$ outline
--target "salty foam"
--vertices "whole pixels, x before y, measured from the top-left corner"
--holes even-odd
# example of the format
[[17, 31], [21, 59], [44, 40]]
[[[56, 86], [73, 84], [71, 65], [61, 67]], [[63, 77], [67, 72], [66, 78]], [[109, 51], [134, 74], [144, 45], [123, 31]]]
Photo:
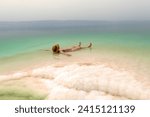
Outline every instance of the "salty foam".
[[120, 71], [107, 67], [103, 65], [85, 65], [74, 64], [70, 65], [67, 65], [59, 67], [51, 66], [43, 67], [35, 69], [29, 72], [21, 72], [10, 75], [0, 76], [0, 80], [5, 80], [11, 78], [21, 78], [28, 77], [37, 78], [41, 80], [45, 85], [48, 89], [49, 95], [48, 93], [47, 99], [150, 99], [150, 88], [146, 85], [145, 85], [144, 81], [136, 80], [135, 76], [126, 71]]

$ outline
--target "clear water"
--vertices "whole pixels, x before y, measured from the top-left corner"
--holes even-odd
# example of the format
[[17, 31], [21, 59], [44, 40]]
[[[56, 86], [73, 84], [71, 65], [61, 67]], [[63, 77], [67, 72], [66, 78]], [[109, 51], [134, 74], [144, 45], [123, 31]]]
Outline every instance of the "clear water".
[[[113, 22], [91, 21], [41, 21], [37, 22], [0, 22], [0, 69], [1, 79], [10, 77], [10, 74], [18, 72], [24, 72], [32, 71], [33, 77], [37, 77], [34, 75], [34, 69], [45, 66], [64, 66], [60, 69], [52, 68], [46, 68], [42, 71], [37, 71], [39, 76], [38, 77], [45, 77], [46, 73], [49, 77], [48, 71], [53, 73], [56, 69], [57, 72], [63, 76], [51, 75], [56, 78], [54, 82], [70, 88], [81, 89], [84, 91], [98, 90], [98, 93], [89, 93], [92, 95], [98, 95], [97, 98], [99, 97], [99, 90], [112, 94], [122, 96], [126, 98], [137, 99], [146, 99], [150, 97], [148, 85], [150, 82], [150, 70], [149, 72], [150, 66], [150, 22], [131, 22], [127, 21], [121, 22]], [[82, 46], [87, 46], [90, 42], [94, 43], [92, 49], [87, 49], [69, 54], [73, 55], [71, 57], [67, 57], [63, 55], [54, 56], [51, 51], [43, 51], [46, 49], [51, 49], [51, 46], [57, 43], [59, 43], [62, 48], [74, 46], [80, 42], [82, 42]], [[94, 82], [98, 80], [104, 82], [105, 86], [91, 89], [90, 84], [84, 87], [80, 87], [86, 84], [81, 84], [81, 86], [75, 85], [75, 87], [68, 85], [76, 79], [70, 75], [74, 76], [74, 72], [78, 76], [76, 80], [80, 80], [78, 78], [90, 76], [91, 77], [96, 78]], [[137, 86], [141, 91], [145, 90], [139, 87], [148, 88], [148, 91], [145, 92], [143, 91], [143, 97], [138, 97], [138, 94], [130, 95], [132, 92], [137, 90], [127, 86], [127, 81], [131, 81], [130, 85], [134, 85], [135, 80], [139, 81]], [[111, 89], [117, 84], [113, 84], [113, 79], [118, 83], [118, 89], [131, 89], [131, 92], [121, 93], [121, 91], [114, 93], [114, 90], [109, 90], [108, 87]], [[69, 72], [73, 74], [65, 74], [71, 80], [67, 85], [67, 81], [62, 81], [63, 84], [59, 83], [60, 78], [65, 79], [64, 73], [69, 73]], [[108, 85], [103, 79], [100, 78], [106, 77], [108, 81], [112, 81], [112, 85]], [[70, 97], [70, 99], [83, 99], [81, 92], [82, 96], [76, 95], [74, 98]], [[82, 67], [78, 66], [78, 64], [88, 65], [94, 68]], [[54, 99], [58, 96], [50, 95], [48, 99]], [[93, 72], [86, 75], [82, 74], [88, 70]], [[130, 73], [121, 75], [120, 75], [122, 70]], [[71, 66], [71, 69], [76, 71], [72, 72], [70, 70], [70, 65], [77, 64], [77, 66]], [[83, 79], [83, 82], [93, 82], [88, 79]], [[101, 71], [104, 76], [99, 74], [94, 76]], [[62, 99], [67, 98], [63, 96], [57, 99]], [[119, 85], [120, 80], [121, 80], [123, 86]], [[90, 96], [89, 99], [97, 97]], [[117, 76], [116, 71], [120, 71]], [[94, 64], [98, 65], [97, 67], [92, 65]], [[91, 70], [95, 68], [96, 72]], [[77, 95], [81, 93], [76, 91]], [[101, 65], [105, 65], [104, 69]], [[110, 67], [111, 68], [115, 71], [111, 71]], [[51, 81], [47, 81], [53, 84], [54, 85]], [[107, 72], [107, 66], [109, 70]], [[126, 79], [126, 81], [120, 79]], [[97, 86], [102, 84], [96, 84]], [[110, 69], [110, 74], [108, 73]], [[1, 75], [6, 75], [5, 77]], [[12, 74], [12, 78], [14, 77]], [[61, 93], [63, 94], [63, 90]]]
[[150, 27], [150, 22], [116, 22], [84, 21], [50, 21], [44, 22], [40, 21], [42, 22], [18, 22], [14, 23], [2, 22], [0, 24], [1, 25], [0, 30], [0, 57], [11, 56], [21, 53], [29, 52], [44, 48], [46, 48], [54, 44], [55, 43], [59, 43], [63, 46], [70, 46], [77, 43], [81, 41], [84, 43], [93, 42], [95, 47], [102, 47], [105, 49], [111, 48], [112, 49], [122, 49], [127, 50], [131, 48], [134, 52], [135, 50], [139, 51], [142, 51], [147, 52], [149, 48], [150, 38], [150, 33], [149, 35], [150, 30], [149, 25]]
[[[125, 56], [133, 58], [133, 59], [149, 61], [150, 60], [150, 56], [149, 52], [150, 48], [150, 22], [113, 22], [91, 21], [41, 21], [37, 22], [0, 22], [0, 61], [1, 65], [12, 64], [12, 60], [22, 61], [26, 62], [31, 61], [30, 58], [34, 60], [40, 58], [38, 59], [42, 59], [40, 55], [44, 56], [43, 59], [47, 58], [46, 56], [51, 56], [53, 53], [42, 51], [45, 49], [51, 49], [51, 46], [58, 43], [63, 47], [69, 47], [78, 44], [78, 42], [82, 42], [83, 46], [87, 46], [91, 41], [93, 44], [93, 48], [92, 52], [102, 56], [103, 55], [114, 57], [123, 57]], [[84, 54], [85, 52], [79, 52]], [[5, 67], [1, 67], [2, 70]]]

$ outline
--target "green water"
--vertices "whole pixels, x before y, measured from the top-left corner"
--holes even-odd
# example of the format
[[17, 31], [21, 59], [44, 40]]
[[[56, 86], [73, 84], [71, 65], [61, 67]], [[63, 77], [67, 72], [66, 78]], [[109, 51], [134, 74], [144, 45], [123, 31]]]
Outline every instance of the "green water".
[[[31, 68], [28, 66], [36, 66], [38, 62], [38, 64], [55, 61], [58, 57], [54, 57], [51, 51], [43, 51], [46, 49], [51, 49], [52, 45], [59, 43], [61, 47], [65, 48], [66, 47], [70, 47], [76, 45], [80, 42], [82, 42], [82, 46], [87, 46], [91, 42], [93, 43], [93, 47], [91, 52], [93, 56], [100, 56], [100, 58], [107, 59], [113, 58], [117, 61], [118, 60], [122, 60], [121, 58], [129, 60], [130, 59], [138, 61], [140, 64], [144, 62], [146, 66], [149, 66], [150, 56], [149, 49], [150, 51], [150, 28], [148, 28], [150, 23], [136, 22], [138, 23], [130, 22], [113, 23], [95, 22], [80, 22], [75, 21], [70, 23], [66, 22], [60, 22], [58, 21], [53, 24], [50, 22], [43, 23], [39, 22], [35, 23], [31, 22], [28, 22], [25, 24], [16, 23], [16, 25], [11, 26], [11, 24], [3, 23], [4, 27], [0, 29], [0, 62], [1, 66], [0, 71], [2, 73], [5, 71], [7, 71], [19, 68]], [[89, 49], [78, 53], [72, 53], [72, 57], [85, 56], [89, 53]], [[35, 24], [33, 26], [30, 24]], [[88, 55], [91, 56], [91, 54]], [[71, 58], [66, 58], [69, 59]]]
[[16, 54], [34, 51], [41, 49], [48, 48], [50, 48], [53, 44], [58, 43], [64, 47], [68, 47], [77, 44], [81, 41], [84, 44], [82, 45], [86, 45], [90, 42], [92, 42], [95, 47], [98, 48], [112, 49], [116, 50], [118, 49], [127, 50], [127, 51], [131, 49], [131, 51], [135, 51], [137, 54], [143, 51], [144, 52], [143, 54], [148, 52], [150, 47], [149, 45], [150, 41], [150, 35], [146, 35], [130, 34], [93, 34], [89, 35], [88, 34], [84, 35], [76, 35], [58, 36], [57, 35], [54, 37], [49, 36], [37, 37], [28, 37], [24, 38], [20, 37], [20, 38], [2, 40], [0, 44], [0, 46], [1, 54], [0, 52], [1, 57], [10, 56], [16, 55]]
[[[118, 22], [84, 21], [69, 21], [64, 22], [58, 21], [50, 21], [46, 22], [32, 22], [14, 23], [0, 22], [0, 77], [7, 76], [7, 74], [11, 75], [17, 72], [29, 72], [33, 69], [45, 66], [50, 66], [54, 64], [61, 63], [86, 63], [91, 65], [99, 63], [106, 66], [113, 68], [119, 71], [126, 71], [134, 75], [136, 79], [145, 80], [148, 84], [150, 80], [150, 51], [150, 22]], [[31, 79], [29, 76], [26, 78], [4, 81], [0, 81], [0, 99], [46, 99], [47, 95], [46, 89], [41, 90], [41, 92], [35, 90], [35, 89], [39, 90], [40, 85], [37, 84], [38, 79], [36, 78]], [[91, 41], [93, 45], [91, 49], [85, 49], [80, 51], [69, 53], [73, 56], [69, 57], [64, 55], [53, 55], [51, 51], [45, 51], [45, 49], [51, 49], [52, 45], [59, 43], [62, 48], [66, 48], [71, 47], [79, 44], [77, 43], [82, 42], [82, 46], [87, 46]]]

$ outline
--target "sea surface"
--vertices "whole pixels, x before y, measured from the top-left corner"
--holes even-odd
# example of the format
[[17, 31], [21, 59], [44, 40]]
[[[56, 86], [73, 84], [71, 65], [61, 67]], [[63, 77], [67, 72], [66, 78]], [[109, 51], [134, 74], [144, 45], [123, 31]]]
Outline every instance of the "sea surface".
[[[35, 86], [30, 88], [32, 89], [37, 88], [46, 86], [46, 88], [43, 88], [47, 95], [44, 99], [150, 99], [150, 21], [31, 21], [29, 22], [0, 22], [0, 84], [4, 87], [12, 86], [16, 88], [16, 82], [24, 84], [19, 87], [18, 85], [16, 93], [17, 97], [13, 97], [13, 99], [20, 99], [19, 96], [23, 94], [17, 93], [20, 87], [31, 85], [29, 83], [30, 79]], [[54, 44], [60, 44], [60, 48], [68, 48], [78, 44], [80, 41], [84, 47], [88, 46], [90, 42], [93, 44], [91, 48], [84, 49], [79, 51], [68, 53], [72, 56], [58, 55], [53, 55], [51, 48]], [[5, 100], [8, 95], [3, 92], [2, 94]], [[37, 79], [39, 85], [34, 84], [34, 79]], [[13, 80], [14, 78], [15, 80], [10, 82], [9, 80]], [[29, 79], [28, 83], [25, 79]], [[9, 92], [9, 96], [13, 93]]]

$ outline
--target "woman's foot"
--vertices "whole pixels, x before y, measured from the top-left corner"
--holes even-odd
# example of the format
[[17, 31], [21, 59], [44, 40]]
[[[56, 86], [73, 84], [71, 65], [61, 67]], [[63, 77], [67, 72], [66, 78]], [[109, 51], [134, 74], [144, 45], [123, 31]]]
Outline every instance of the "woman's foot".
[[80, 41], [78, 46], [80, 47], [81, 46], [81, 42]]
[[92, 43], [90, 43], [88, 47], [89, 48], [93, 47], [92, 46]]

